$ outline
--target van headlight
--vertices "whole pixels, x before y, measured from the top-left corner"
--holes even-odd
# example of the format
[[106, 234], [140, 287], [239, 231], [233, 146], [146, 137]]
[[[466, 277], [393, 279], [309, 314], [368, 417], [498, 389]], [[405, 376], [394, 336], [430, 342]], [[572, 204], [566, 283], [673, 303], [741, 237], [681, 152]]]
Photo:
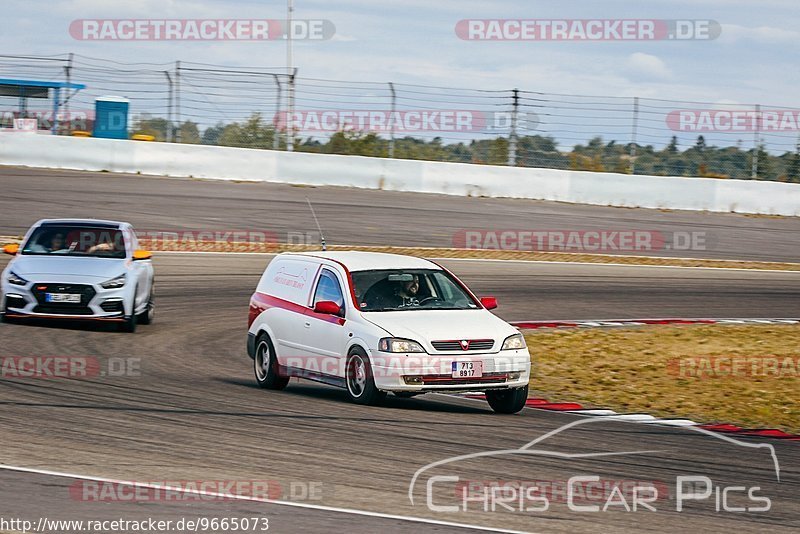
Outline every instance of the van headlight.
[[12, 271], [9, 272], [8, 283], [19, 286], [24, 286], [28, 284], [28, 281]]
[[122, 287], [126, 284], [126, 280], [127, 274], [123, 274], [100, 284], [104, 289], [114, 289]]
[[510, 336], [505, 339], [501, 348], [501, 350], [508, 350], [523, 349], [527, 348], [526, 345], [525, 340], [523, 335], [518, 333]]
[[411, 340], [396, 338], [382, 338], [379, 342], [378, 347], [381, 352], [400, 353], [421, 353], [425, 352], [422, 346], [416, 342]]

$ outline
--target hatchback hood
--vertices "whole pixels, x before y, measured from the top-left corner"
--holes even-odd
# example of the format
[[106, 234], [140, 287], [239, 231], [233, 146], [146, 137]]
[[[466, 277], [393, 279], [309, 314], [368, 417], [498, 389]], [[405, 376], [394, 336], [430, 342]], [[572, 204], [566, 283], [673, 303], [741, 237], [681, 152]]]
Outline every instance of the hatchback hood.
[[10, 267], [17, 275], [34, 280], [38, 277], [46, 276], [52, 278], [57, 275], [66, 275], [95, 278], [103, 280], [113, 278], [125, 272], [125, 260], [117, 259], [90, 257], [69, 257], [22, 255], [16, 257]]
[[495, 348], [507, 337], [518, 332], [515, 328], [485, 309], [469, 309], [467, 310], [436, 310], [369, 312], [362, 312], [364, 318], [385, 330], [395, 337], [409, 339], [422, 343], [426, 348], [430, 349], [430, 342], [440, 340], [460, 340], [493, 339], [497, 342]]

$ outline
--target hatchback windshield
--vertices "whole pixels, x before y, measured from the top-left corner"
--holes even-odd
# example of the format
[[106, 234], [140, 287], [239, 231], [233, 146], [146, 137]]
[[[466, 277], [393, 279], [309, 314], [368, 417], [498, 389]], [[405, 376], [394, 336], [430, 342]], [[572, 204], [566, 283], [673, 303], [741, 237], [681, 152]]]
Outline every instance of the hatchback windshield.
[[414, 270], [377, 270], [354, 272], [352, 276], [355, 292], [361, 311], [399, 311], [415, 309], [475, 309], [480, 307], [449, 274], [440, 270], [412, 269]]
[[101, 257], [122, 259], [126, 257], [123, 232], [116, 228], [61, 225], [43, 225], [34, 230], [34, 231], [22, 249], [22, 255], [60, 255]]

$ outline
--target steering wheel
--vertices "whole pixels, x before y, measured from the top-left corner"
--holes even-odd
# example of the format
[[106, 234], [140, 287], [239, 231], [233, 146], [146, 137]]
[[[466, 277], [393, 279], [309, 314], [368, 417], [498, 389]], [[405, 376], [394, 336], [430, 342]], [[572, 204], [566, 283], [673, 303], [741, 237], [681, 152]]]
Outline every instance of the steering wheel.
[[440, 301], [444, 300], [439, 297], [431, 296], [419, 300], [419, 304], [420, 306], [424, 305], [426, 302], [439, 301]]

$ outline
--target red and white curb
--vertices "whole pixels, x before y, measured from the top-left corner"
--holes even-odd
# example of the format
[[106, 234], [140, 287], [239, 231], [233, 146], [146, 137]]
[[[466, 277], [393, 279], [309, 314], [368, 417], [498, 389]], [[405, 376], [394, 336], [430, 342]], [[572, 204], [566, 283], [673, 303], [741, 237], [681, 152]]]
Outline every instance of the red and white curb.
[[[790, 441], [800, 441], [800, 435], [787, 433], [778, 429], [749, 429], [730, 424], [709, 424], [699, 423], [689, 419], [675, 418], [659, 418], [645, 413], [619, 413], [610, 409], [588, 409], [576, 402], [551, 402], [543, 398], [529, 398], [526, 403], [526, 407], [536, 409], [566, 413], [577, 415], [602, 418], [611, 421], [618, 421], [642, 424], [650, 424], [680, 427], [698, 427], [709, 431], [742, 436], [759, 437], [765, 437]], [[457, 393], [452, 396], [478, 400], [484, 400], [486, 395], [473, 393]]]
[[640, 326], [682, 324], [727, 324], [731, 325], [784, 324], [800, 324], [800, 319], [790, 318], [723, 318], [719, 319], [703, 318], [655, 318], [650, 319], [604, 320], [583, 320], [571, 321], [567, 320], [551, 321], [512, 321], [511, 324], [519, 329], [535, 329], [552, 328], [556, 329], [579, 328], [595, 328]]
[[[698, 427], [709, 431], [755, 437], [766, 437], [791, 441], [800, 441], [800, 435], [790, 434], [778, 429], [749, 429], [730, 424], [702, 424], [689, 419], [673, 418], [658, 418], [649, 414], [637, 413], [622, 414], [609, 409], [585, 409], [582, 404], [571, 402], [552, 402], [542, 398], [529, 398], [525, 407], [562, 412], [585, 416], [600, 417], [614, 421], [622, 421], [643, 424], [652, 424], [682, 427]], [[655, 318], [657, 319], [556, 321], [523, 321], [511, 322], [512, 325], [520, 329], [540, 329], [603, 328], [679, 324], [712, 324], [749, 325], [800, 324], [800, 319], [788, 318], [737, 318], [721, 319], [699, 318]], [[484, 394], [459, 394], [458, 396], [474, 399], [486, 399]]]

